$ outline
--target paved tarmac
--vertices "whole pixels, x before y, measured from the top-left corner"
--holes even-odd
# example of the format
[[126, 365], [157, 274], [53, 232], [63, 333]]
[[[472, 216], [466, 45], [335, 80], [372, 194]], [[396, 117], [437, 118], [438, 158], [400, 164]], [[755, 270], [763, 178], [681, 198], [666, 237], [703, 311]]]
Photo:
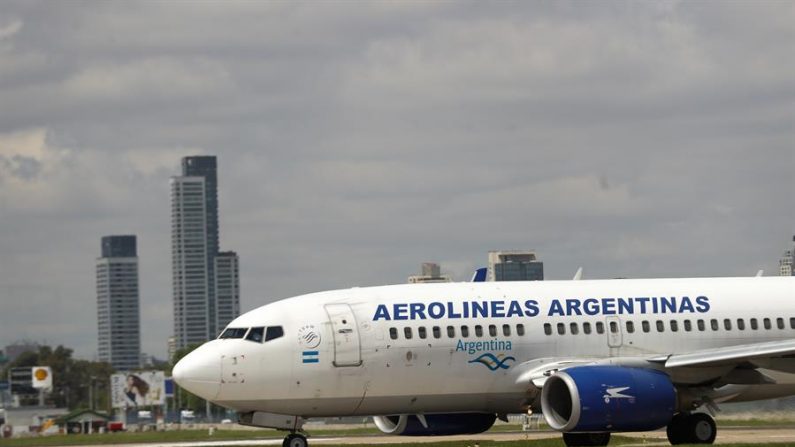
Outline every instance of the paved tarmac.
[[[531, 432], [497, 433], [488, 433], [477, 435], [470, 435], [435, 437], [370, 436], [330, 437], [310, 437], [310, 445], [338, 444], [353, 445], [372, 445], [402, 443], [430, 443], [444, 441], [470, 441], [473, 447], [479, 445], [484, 447], [489, 441], [532, 440], [551, 438], [557, 438], [561, 434], [551, 431], [535, 431]], [[758, 428], [723, 428], [719, 429], [716, 445], [739, 443], [790, 443], [795, 446], [795, 427], [762, 427]], [[247, 446], [277, 446], [282, 444], [282, 439], [266, 439], [261, 440], [243, 440], [191, 442], [125, 444], [125, 447], [224, 447]], [[640, 433], [628, 433], [620, 435], [637, 438], [638, 444], [631, 444], [627, 446], [664, 446], [669, 445], [664, 431], [656, 431]], [[77, 446], [81, 447], [96, 447], [94, 446]]]

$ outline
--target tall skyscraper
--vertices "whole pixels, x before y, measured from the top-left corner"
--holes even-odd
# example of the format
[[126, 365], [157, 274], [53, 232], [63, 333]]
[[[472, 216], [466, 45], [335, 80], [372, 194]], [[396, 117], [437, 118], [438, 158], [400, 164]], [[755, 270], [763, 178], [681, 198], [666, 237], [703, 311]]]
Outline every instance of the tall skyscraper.
[[488, 258], [488, 281], [523, 281], [544, 280], [543, 262], [538, 261], [534, 251], [512, 250], [508, 251], [490, 251]]
[[116, 370], [132, 370], [140, 367], [140, 308], [138, 262], [136, 236], [131, 235], [106, 236], [101, 239], [101, 257], [97, 258], [96, 265], [97, 306], [98, 324], [98, 360], [110, 363]]
[[215, 259], [215, 294], [217, 302], [216, 323], [216, 328], [220, 331], [240, 314], [239, 272], [238, 265], [238, 257], [236, 253], [232, 251], [219, 252]]
[[413, 275], [408, 277], [408, 283], [434, 283], [451, 282], [452, 280], [449, 275], [442, 275], [440, 266], [438, 263], [426, 262], [421, 265], [421, 275]]
[[[196, 343], [200, 343], [216, 337], [219, 330], [230, 320], [230, 311], [235, 318], [239, 313], [239, 292], [237, 270], [238, 261], [235, 254], [233, 263], [235, 280], [232, 293], [226, 285], [219, 289], [216, 284], [217, 278], [226, 278], [226, 274], [219, 276], [215, 270], [219, 263], [215, 260], [219, 255], [218, 197], [217, 190], [217, 162], [215, 156], [191, 156], [182, 159], [182, 176], [171, 177], [172, 256], [174, 323], [175, 345], [177, 349]], [[225, 257], [220, 262], [222, 269], [230, 266]], [[219, 290], [226, 294], [220, 304], [217, 295]], [[229, 293], [235, 297], [231, 302]], [[222, 311], [218, 305], [226, 306]]]
[[217, 335], [216, 318], [215, 288], [214, 259], [219, 251], [219, 231], [217, 181], [217, 161], [215, 156], [191, 156], [182, 158], [182, 177], [200, 177], [204, 179], [205, 195], [206, 245], [207, 267], [207, 279], [209, 326], [208, 330], [209, 338], [213, 338]]
[[792, 249], [785, 251], [783, 256], [779, 261], [780, 269], [779, 276], [795, 276], [795, 271], [794, 267], [795, 261], [795, 236], [793, 236], [793, 243], [794, 247]]

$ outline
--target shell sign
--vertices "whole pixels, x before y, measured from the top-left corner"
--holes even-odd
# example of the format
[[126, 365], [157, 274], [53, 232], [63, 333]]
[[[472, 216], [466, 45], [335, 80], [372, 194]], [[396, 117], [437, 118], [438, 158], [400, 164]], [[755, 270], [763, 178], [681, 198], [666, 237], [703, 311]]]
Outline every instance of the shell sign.
[[39, 389], [44, 388], [52, 388], [52, 371], [50, 367], [42, 366], [32, 367], [32, 386]]

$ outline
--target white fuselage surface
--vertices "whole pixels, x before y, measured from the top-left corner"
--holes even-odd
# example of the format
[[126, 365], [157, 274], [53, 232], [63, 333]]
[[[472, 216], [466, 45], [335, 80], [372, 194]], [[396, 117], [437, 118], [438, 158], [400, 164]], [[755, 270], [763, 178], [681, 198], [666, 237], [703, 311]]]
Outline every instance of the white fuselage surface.
[[[237, 334], [207, 342], [184, 359], [175, 375], [182, 386], [220, 405], [242, 412], [256, 411], [305, 417], [473, 412], [520, 413], [536, 407], [538, 387], [533, 385], [536, 369], [550, 363], [625, 363], [653, 361], [656, 357], [795, 338], [795, 278], [704, 278], [692, 279], [607, 280], [417, 284], [347, 289], [304, 295], [264, 305], [235, 319], [226, 330], [239, 329]], [[716, 396], [716, 400], [748, 400], [793, 394], [795, 379], [785, 367], [769, 373], [776, 384], [730, 385], [731, 391]], [[674, 383], [691, 386], [725, 376], [727, 369], [718, 362], [703, 368], [685, 368], [670, 373]]]

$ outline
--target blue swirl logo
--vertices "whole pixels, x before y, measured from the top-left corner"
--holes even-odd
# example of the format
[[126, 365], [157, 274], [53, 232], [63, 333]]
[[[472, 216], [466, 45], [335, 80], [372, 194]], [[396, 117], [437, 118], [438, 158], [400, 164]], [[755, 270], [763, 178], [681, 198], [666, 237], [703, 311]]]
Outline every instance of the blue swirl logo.
[[515, 361], [515, 358], [511, 356], [500, 358], [505, 354], [501, 354], [500, 353], [498, 357], [491, 353], [485, 353], [472, 360], [468, 361], [468, 363], [480, 363], [484, 365], [492, 371], [496, 371], [499, 369], [509, 369], [510, 365], [506, 363], [509, 361]]

